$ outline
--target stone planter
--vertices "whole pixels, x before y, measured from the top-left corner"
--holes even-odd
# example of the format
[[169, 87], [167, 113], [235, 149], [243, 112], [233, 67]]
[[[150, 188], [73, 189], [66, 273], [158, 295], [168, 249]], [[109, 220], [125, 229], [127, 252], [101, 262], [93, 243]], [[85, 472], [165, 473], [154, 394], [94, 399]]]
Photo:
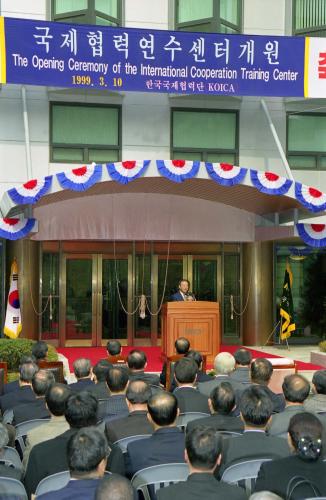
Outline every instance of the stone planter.
[[326, 369], [326, 352], [316, 351], [311, 351], [310, 356], [310, 362], [313, 364], [319, 365], [325, 367]]

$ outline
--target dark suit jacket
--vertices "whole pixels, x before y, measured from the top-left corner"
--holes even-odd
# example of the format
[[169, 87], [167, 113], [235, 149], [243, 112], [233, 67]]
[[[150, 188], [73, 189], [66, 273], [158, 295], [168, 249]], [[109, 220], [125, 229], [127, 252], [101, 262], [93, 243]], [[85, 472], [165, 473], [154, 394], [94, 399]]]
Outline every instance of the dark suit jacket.
[[68, 484], [64, 487], [58, 490], [49, 492], [45, 494], [38, 496], [38, 499], [45, 500], [88, 500], [94, 498], [96, 489], [99, 483], [100, 479], [80, 479], [78, 480], [70, 480]]
[[92, 387], [89, 387], [95, 385], [93, 381], [89, 378], [83, 378], [85, 379], [81, 379], [74, 383], [69, 384], [69, 387], [76, 392], [80, 392], [84, 390], [88, 390]]
[[50, 418], [50, 414], [46, 407], [45, 400], [44, 398], [38, 398], [32, 402], [28, 404], [23, 404], [19, 405], [14, 408], [14, 419], [13, 421], [14, 425], [20, 424], [20, 423], [35, 419], [43, 419]]
[[119, 394], [115, 395], [112, 395], [104, 402], [99, 403], [98, 417], [106, 422], [110, 421], [114, 419], [121, 418], [128, 416], [129, 410], [126, 402], [126, 398], [124, 394]]
[[20, 386], [17, 391], [11, 392], [4, 395], [0, 398], [0, 406], [3, 414], [7, 409], [12, 409], [16, 406], [22, 404], [27, 404], [35, 400], [35, 395], [30, 385]]
[[250, 369], [247, 367], [242, 367], [240, 366], [234, 371], [230, 374], [230, 378], [235, 381], [245, 384], [249, 384], [251, 383], [250, 376]]
[[209, 473], [192, 473], [185, 482], [181, 482], [158, 490], [157, 495], [157, 500], [196, 500], [200, 499], [211, 500], [223, 499], [234, 500], [245, 500], [247, 497], [244, 489], [223, 482], [217, 481], [213, 475]]
[[265, 432], [259, 431], [244, 431], [242, 436], [227, 438], [224, 439], [222, 445], [222, 457], [221, 472], [227, 467], [237, 462], [259, 458], [270, 458], [274, 459], [288, 456], [290, 452], [287, 441], [285, 439], [268, 436]]
[[212, 390], [223, 382], [229, 382], [232, 386], [236, 394], [236, 399], [238, 399], [243, 391], [246, 387], [245, 385], [237, 381], [233, 380], [230, 376], [226, 375], [219, 375], [216, 377], [211, 377], [211, 380], [206, 382], [198, 383], [198, 388], [200, 392], [208, 397], [210, 397]]
[[239, 417], [231, 416], [216, 413], [206, 418], [202, 418], [198, 419], [192, 421], [187, 424], [187, 432], [191, 431], [195, 428], [199, 426], [204, 426], [211, 427], [217, 431], [243, 432], [244, 428], [244, 425], [242, 421]]
[[153, 428], [147, 418], [147, 411], [133, 411], [126, 417], [114, 420], [106, 424], [106, 433], [109, 443], [113, 443], [123, 438], [135, 435], [148, 434], [153, 434]]
[[4, 394], [8, 394], [9, 392], [13, 392], [18, 390], [20, 386], [19, 385], [19, 380], [15, 380], [15, 381], [10, 382], [4, 385]]
[[177, 387], [173, 393], [176, 396], [180, 413], [195, 412], [210, 413], [208, 405], [208, 398], [202, 394], [196, 389], [192, 387]]
[[146, 373], [143, 371], [138, 371], [136, 372], [129, 372], [129, 380], [132, 381], [137, 380], [141, 380], [148, 383], [150, 385], [159, 385], [160, 383], [159, 376], [155, 374], [150, 373]]
[[261, 389], [262, 387], [268, 395], [272, 401], [273, 407], [273, 412], [276, 413], [283, 412], [283, 411], [285, 407], [285, 399], [283, 395], [284, 394], [277, 394], [272, 391], [269, 387], [260, 385]]
[[184, 301], [184, 299], [181, 293], [179, 292], [181, 291], [177, 291], [177, 292], [171, 295], [169, 301]]
[[[67, 455], [66, 451], [68, 440], [79, 430], [70, 428], [69, 430], [54, 438], [38, 444], [33, 447], [30, 453], [29, 459], [25, 475], [24, 482], [28, 496], [35, 492], [37, 485], [43, 478], [55, 473], [63, 471], [68, 469]], [[110, 454], [108, 458], [107, 470], [124, 475], [124, 463], [121, 451], [117, 449], [112, 460]]]
[[[326, 484], [325, 463], [320, 459], [315, 462], [305, 461], [294, 455], [263, 464], [260, 469], [255, 487], [255, 491], [269, 490], [283, 498], [286, 497], [287, 486], [292, 477], [297, 476], [301, 476], [313, 482], [319, 489], [320, 496], [326, 496]], [[313, 490], [305, 484], [295, 489], [290, 499], [300, 499], [313, 497]]]
[[87, 391], [92, 393], [94, 395], [99, 399], [106, 399], [110, 397], [110, 391], [105, 381], [96, 383], [92, 384], [94, 385], [89, 385], [86, 389]]
[[306, 411], [303, 406], [299, 404], [297, 405], [291, 405], [286, 407], [283, 411], [272, 416], [272, 420], [270, 425], [268, 429], [268, 434], [272, 436], [284, 435], [287, 433], [290, 420], [292, 416], [298, 413]]
[[175, 463], [184, 463], [185, 438], [183, 432], [178, 427], [167, 427], [156, 430], [150, 438], [148, 438], [130, 443], [127, 448], [126, 467], [126, 472], [130, 477], [138, 471], [144, 468], [160, 464]]

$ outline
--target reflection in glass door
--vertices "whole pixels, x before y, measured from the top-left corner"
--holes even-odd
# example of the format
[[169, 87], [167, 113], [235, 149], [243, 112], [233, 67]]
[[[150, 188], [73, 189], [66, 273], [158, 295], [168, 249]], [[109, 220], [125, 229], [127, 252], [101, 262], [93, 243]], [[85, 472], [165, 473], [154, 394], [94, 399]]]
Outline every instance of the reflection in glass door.
[[125, 312], [128, 308], [128, 258], [119, 258], [113, 259], [103, 258], [102, 263], [102, 317], [101, 326], [102, 332], [100, 336], [102, 340], [115, 339], [127, 339], [127, 320], [128, 316]]
[[221, 301], [221, 273], [220, 256], [192, 256], [192, 266], [188, 266], [192, 271], [192, 277], [189, 272], [189, 279], [191, 283], [192, 289], [195, 294], [197, 300], [206, 301]]

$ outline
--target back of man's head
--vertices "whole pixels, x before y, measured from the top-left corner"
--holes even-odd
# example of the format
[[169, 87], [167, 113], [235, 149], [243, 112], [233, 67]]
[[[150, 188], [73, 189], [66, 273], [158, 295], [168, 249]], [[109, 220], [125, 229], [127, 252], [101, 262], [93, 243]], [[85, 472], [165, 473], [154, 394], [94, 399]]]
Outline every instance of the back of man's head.
[[107, 346], [106, 346], [108, 354], [112, 356], [116, 356], [120, 354], [121, 352], [121, 343], [117, 340], [110, 340], [107, 342]]
[[9, 436], [7, 428], [4, 424], [0, 423], [0, 450], [5, 446], [7, 446], [9, 441]]
[[172, 394], [167, 392], [162, 392], [154, 395], [149, 398], [148, 403], [148, 411], [154, 423], [155, 424], [160, 427], [168, 426], [172, 426], [175, 422], [178, 414], [178, 405], [176, 397]]
[[112, 367], [112, 364], [108, 361], [104, 359], [99, 361], [98, 361], [94, 367], [93, 368], [93, 373], [96, 377], [97, 382], [105, 382], [109, 371]]
[[198, 368], [202, 368], [201, 367], [203, 360], [203, 358], [200, 352], [195, 350], [190, 350], [186, 353], [185, 358], [189, 358], [194, 360], [197, 364]]
[[257, 385], [253, 385], [244, 390], [240, 399], [240, 409], [241, 415], [246, 426], [255, 427], [265, 428], [272, 414], [273, 408], [272, 402], [270, 398], [263, 388]]
[[190, 343], [188, 339], [184, 337], [179, 337], [175, 342], [175, 347], [177, 354], [183, 355], [187, 353], [188, 352], [190, 347]]
[[91, 370], [91, 363], [89, 359], [85, 358], [79, 358], [74, 361], [73, 365], [74, 373], [77, 379], [85, 378], [90, 376]]
[[24, 355], [20, 358], [19, 369], [21, 365], [31, 363], [36, 363], [36, 359], [35, 356], [31, 355]]
[[256, 384], [263, 385], [268, 385], [269, 380], [270, 380], [273, 373], [273, 367], [270, 361], [264, 358], [258, 358], [252, 361], [250, 369], [251, 369], [251, 381]]
[[66, 403], [65, 416], [66, 419], [71, 428], [77, 428], [88, 427], [96, 424], [97, 420], [98, 400], [94, 395], [86, 391], [82, 391], [77, 393], [72, 393], [68, 398]]
[[145, 367], [147, 362], [147, 358], [144, 352], [143, 351], [134, 349], [128, 354], [127, 360], [128, 366], [130, 370], [143, 370]]
[[214, 368], [217, 374], [220, 375], [227, 375], [234, 371], [235, 367], [235, 360], [234, 358], [230, 353], [226, 352], [221, 352], [215, 357], [214, 362]]
[[175, 368], [174, 373], [177, 383], [181, 385], [184, 384], [192, 384], [195, 382], [198, 370], [198, 366], [194, 359], [187, 358], [183, 358], [175, 363]]
[[285, 376], [282, 386], [283, 393], [286, 401], [300, 404], [304, 402], [309, 395], [310, 389], [310, 385], [307, 379], [303, 376], [296, 374]]
[[[72, 477], [77, 478], [82, 477], [91, 473], [96, 473], [98, 467], [103, 460], [106, 464], [106, 459], [108, 452], [108, 446], [105, 436], [96, 428], [88, 427], [90, 428], [81, 429], [70, 438], [67, 445], [67, 450], [68, 466]], [[102, 476], [104, 473], [105, 465], [101, 474]]]
[[106, 381], [109, 388], [112, 394], [117, 393], [121, 393], [125, 391], [129, 378], [128, 372], [127, 369], [116, 367], [112, 367], [108, 372], [106, 377]]
[[212, 471], [215, 467], [221, 450], [220, 441], [214, 429], [209, 427], [199, 426], [186, 434], [185, 444], [189, 462], [192, 467], [198, 470], [202, 470], [203, 472]]
[[135, 405], [143, 404], [144, 406], [148, 401], [151, 396], [151, 391], [150, 386], [145, 382], [140, 380], [130, 381], [126, 393], [126, 397], [130, 404]]
[[36, 341], [32, 346], [32, 354], [36, 359], [38, 361], [43, 360], [46, 358], [48, 351], [48, 345], [43, 341]]
[[326, 394], [326, 370], [319, 370], [314, 373], [312, 380], [313, 385], [314, 384], [317, 394]]
[[249, 367], [251, 362], [252, 358], [251, 352], [246, 349], [242, 348], [240, 349], [239, 349], [234, 353], [234, 357], [237, 365]]
[[26, 363], [21, 364], [19, 368], [20, 380], [22, 383], [31, 384], [33, 378], [35, 374], [39, 369], [36, 363], [30, 362]]
[[50, 370], [44, 370], [42, 369], [35, 373], [35, 374], [32, 380], [32, 387], [34, 392], [37, 397], [41, 397], [45, 395], [48, 390], [55, 382], [55, 378], [53, 374]]
[[216, 387], [215, 387], [211, 393], [210, 398], [212, 407], [215, 412], [225, 415], [229, 415], [232, 411], [235, 406], [235, 394], [232, 385], [228, 382], [223, 382]]
[[71, 389], [67, 385], [59, 383], [53, 383], [46, 393], [45, 398], [47, 406], [51, 414], [55, 416], [63, 416], [65, 413], [66, 405], [68, 398], [71, 394]]
[[95, 495], [95, 500], [134, 500], [134, 492], [130, 482], [122, 476], [117, 474], [112, 474], [103, 478], [97, 488]]

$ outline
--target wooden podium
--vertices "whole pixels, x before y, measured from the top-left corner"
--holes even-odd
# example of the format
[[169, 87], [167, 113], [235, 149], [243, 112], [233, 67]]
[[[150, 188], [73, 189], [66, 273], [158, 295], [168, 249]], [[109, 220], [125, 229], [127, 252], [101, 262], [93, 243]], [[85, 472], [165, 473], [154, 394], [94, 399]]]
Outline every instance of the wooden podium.
[[163, 354], [167, 356], [172, 356], [175, 352], [175, 340], [180, 337], [185, 337], [190, 341], [191, 349], [197, 350], [207, 355], [207, 363], [211, 364], [218, 353], [220, 348], [220, 318], [219, 303], [215, 302], [199, 301], [176, 301], [165, 303], [162, 308], [162, 329], [162, 346]]

